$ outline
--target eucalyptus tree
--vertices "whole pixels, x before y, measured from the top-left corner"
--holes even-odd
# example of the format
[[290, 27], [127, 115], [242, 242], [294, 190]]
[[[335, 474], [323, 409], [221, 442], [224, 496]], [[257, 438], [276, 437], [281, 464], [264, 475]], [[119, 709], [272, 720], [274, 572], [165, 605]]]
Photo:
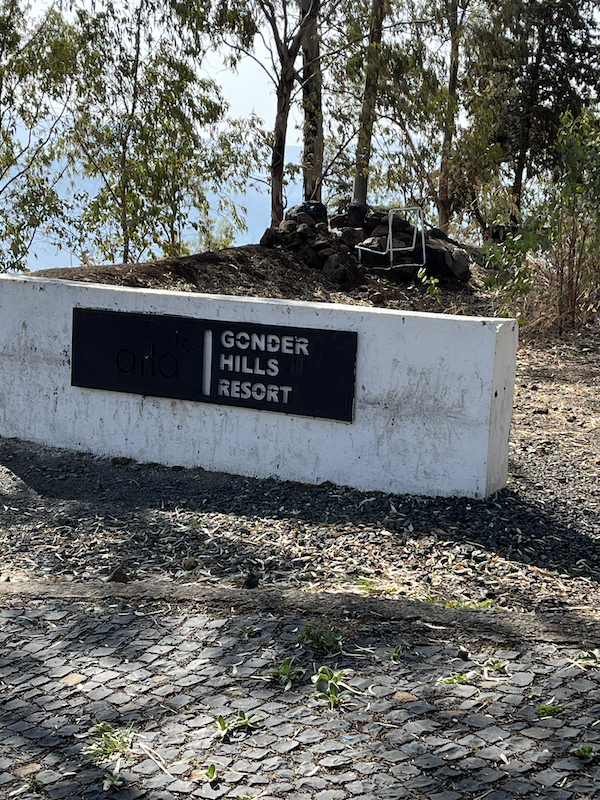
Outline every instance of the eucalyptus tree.
[[389, 199], [390, 195], [411, 195], [412, 184], [417, 194], [430, 166], [424, 167], [424, 154], [419, 152], [424, 142], [429, 153], [432, 133], [430, 124], [426, 138], [420, 135], [423, 120], [429, 123], [438, 86], [424, 57], [425, 50], [421, 33], [422, 24], [412, 6], [397, 0], [363, 0], [346, 9], [337, 34], [337, 60], [329, 62], [325, 75], [325, 94], [329, 117], [329, 140], [326, 139], [327, 163], [324, 179], [338, 195], [350, 196], [357, 200]]
[[76, 38], [72, 29], [54, 7], [35, 16], [29, 7], [16, 0], [0, 0], [0, 270], [24, 268], [30, 245], [37, 231], [50, 218], [63, 213], [56, 186], [61, 174], [55, 168], [56, 145], [64, 127], [69, 98], [72, 94], [76, 68]]
[[513, 220], [518, 221], [526, 181], [557, 162], [556, 145], [562, 115], [568, 111], [576, 118], [584, 108], [597, 101], [600, 78], [600, 54], [596, 0], [488, 0], [489, 16], [477, 33], [476, 57], [472, 62], [473, 90], [471, 111], [475, 116], [491, 108], [492, 114], [489, 129], [490, 142], [498, 144], [502, 148], [503, 160], [512, 175], [511, 190], [514, 203]]
[[[307, 31], [311, 26], [318, 9], [318, 0], [310, 0], [306, 11], [299, 2], [290, 3], [285, 0], [254, 0], [250, 3], [233, 0], [221, 0], [217, 6], [213, 30], [218, 43], [225, 48], [227, 62], [234, 69], [242, 57], [252, 57], [263, 68], [276, 90], [276, 110], [274, 123], [269, 143], [271, 151], [270, 168], [271, 212], [271, 224], [275, 226], [283, 219], [284, 195], [285, 147], [292, 97], [298, 76], [296, 64]], [[265, 64], [255, 55], [255, 42], [258, 37], [263, 42], [269, 54], [269, 63]]]
[[195, 31], [189, 32], [169, 6], [145, 0], [124, 6], [105, 0], [90, 6], [75, 9], [81, 41], [77, 95], [72, 104], [72, 127], [63, 141], [63, 152], [73, 175], [84, 178], [84, 188], [72, 196], [72, 224], [55, 224], [55, 235], [80, 252], [91, 251], [93, 257], [126, 263], [163, 255], [178, 255], [186, 253], [185, 230], [206, 225], [208, 208], [207, 191], [242, 183], [250, 156], [245, 147], [252, 122], [218, 128], [225, 123], [226, 105], [215, 83], [200, 76], [202, 54]]
[[[221, 0], [217, 7], [215, 34], [228, 53], [228, 62], [235, 68], [244, 55], [255, 59], [266, 72], [275, 89], [276, 99], [276, 112], [270, 140], [271, 156], [270, 162], [271, 224], [276, 225], [282, 220], [284, 208], [285, 147], [291, 107], [301, 86], [304, 116], [304, 194], [307, 199], [319, 198], [322, 183], [323, 115], [321, 96], [322, 79], [320, 42], [323, 37], [323, 25], [337, 5], [331, 0], [265, 0]], [[257, 39], [265, 46], [268, 52], [267, 64], [256, 55]], [[298, 65], [302, 55], [302, 69]]]
[[462, 168], [458, 166], [463, 141], [469, 133], [471, 121], [466, 114], [466, 87], [469, 65], [467, 54], [473, 46], [473, 30], [482, 12], [483, 0], [436, 0], [428, 4], [417, 0], [403, 4], [405, 17], [393, 46], [389, 48], [388, 80], [381, 87], [379, 102], [381, 138], [384, 147], [383, 164], [387, 164], [387, 185], [391, 188], [394, 184], [404, 186], [404, 195], [436, 214], [438, 227], [447, 232], [452, 216], [461, 209], [457, 190]]

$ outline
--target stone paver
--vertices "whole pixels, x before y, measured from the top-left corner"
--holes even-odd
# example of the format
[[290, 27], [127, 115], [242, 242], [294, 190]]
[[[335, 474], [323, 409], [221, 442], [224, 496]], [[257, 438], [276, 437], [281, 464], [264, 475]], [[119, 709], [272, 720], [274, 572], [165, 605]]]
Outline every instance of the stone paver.
[[[491, 647], [461, 662], [457, 644], [433, 636], [403, 643], [402, 657], [393, 663], [386, 654], [398, 641], [346, 641], [343, 655], [324, 657], [295, 642], [304, 622], [257, 614], [226, 618], [198, 612], [193, 603], [173, 608], [161, 601], [139, 600], [49, 601], [11, 599], [0, 610], [0, 798], [87, 800], [113, 795], [121, 800], [166, 800], [182, 798], [255, 798], [279, 800], [458, 800], [484, 797], [488, 800], [600, 798], [600, 765], [585, 765], [572, 752], [583, 743], [600, 747], [600, 672], [576, 650], [545, 644], [529, 649]], [[351, 690], [335, 709], [319, 701], [310, 679], [320, 662], [339, 670], [353, 670], [342, 680]], [[268, 679], [268, 672], [290, 655], [306, 673], [288, 689]], [[94, 738], [99, 745], [118, 738], [123, 751], [90, 760]], [[226, 724], [236, 719], [250, 724], [220, 736], [217, 730], [220, 715]], [[563, 706], [557, 714], [544, 717], [536, 709], [543, 703]], [[206, 772], [214, 764], [217, 779], [210, 782]], [[503, 661], [502, 670], [488, 666]]]

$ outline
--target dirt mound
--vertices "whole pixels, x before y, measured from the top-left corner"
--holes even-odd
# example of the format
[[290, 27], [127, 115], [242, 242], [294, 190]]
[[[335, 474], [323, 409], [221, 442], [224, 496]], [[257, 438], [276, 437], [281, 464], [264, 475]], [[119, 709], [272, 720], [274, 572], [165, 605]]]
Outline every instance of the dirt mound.
[[35, 272], [33, 276], [139, 288], [220, 294], [385, 307], [398, 310], [493, 316], [493, 310], [488, 296], [480, 289], [484, 281], [475, 274], [469, 283], [441, 282], [437, 296], [428, 295], [427, 287], [418, 282], [398, 285], [381, 276], [366, 276], [364, 285], [344, 289], [321, 270], [310, 268], [282, 250], [258, 245], [246, 245], [212, 252], [137, 264], [91, 266], [49, 269]]
[[275, 298], [306, 300], [315, 299], [330, 300], [330, 294], [339, 290], [339, 286], [328, 280], [322, 272], [304, 266], [285, 253], [258, 245], [247, 245], [211, 252], [136, 264], [89, 266], [45, 270], [36, 272], [34, 276], [142, 288], [248, 296], [263, 296]]

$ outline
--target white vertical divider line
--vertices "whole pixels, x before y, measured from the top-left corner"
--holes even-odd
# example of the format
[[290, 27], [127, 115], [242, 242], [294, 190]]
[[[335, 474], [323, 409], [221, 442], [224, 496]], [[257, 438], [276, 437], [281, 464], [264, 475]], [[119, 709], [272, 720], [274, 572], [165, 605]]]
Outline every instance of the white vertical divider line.
[[212, 349], [213, 339], [213, 335], [211, 330], [204, 330], [203, 362], [202, 383], [202, 394], [205, 396], [210, 396], [211, 386], [213, 353]]

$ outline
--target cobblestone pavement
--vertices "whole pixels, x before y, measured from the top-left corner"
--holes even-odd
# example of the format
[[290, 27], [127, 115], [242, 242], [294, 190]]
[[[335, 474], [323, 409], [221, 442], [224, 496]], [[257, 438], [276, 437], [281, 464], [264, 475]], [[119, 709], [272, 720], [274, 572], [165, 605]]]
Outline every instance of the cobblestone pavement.
[[[569, 799], [600, 797], [600, 766], [585, 763], [571, 752], [583, 744], [600, 746], [600, 655], [546, 643], [527, 647], [517, 643], [481, 645], [481, 652], [467, 653], [432, 626], [431, 636], [402, 641], [349, 634], [337, 655], [320, 656], [308, 642], [297, 644], [305, 622], [264, 613], [218, 617], [200, 603], [109, 598], [79, 601], [7, 597], [0, 608], [0, 799], [117, 797], [162, 800], [185, 797], [302, 800], [392, 800], [399, 798], [510, 800], [515, 797]], [[311, 677], [324, 663], [334, 671], [353, 670], [337, 678], [343, 701], [332, 709], [318, 697]], [[288, 688], [268, 678], [271, 670], [293, 655], [293, 666], [307, 670]], [[107, 751], [120, 736], [121, 750], [99, 762], [90, 761], [95, 736]], [[243, 712], [257, 727], [235, 727], [227, 737], [217, 735], [217, 720], [244, 722]], [[216, 780], [209, 782], [206, 770], [216, 767]]]

